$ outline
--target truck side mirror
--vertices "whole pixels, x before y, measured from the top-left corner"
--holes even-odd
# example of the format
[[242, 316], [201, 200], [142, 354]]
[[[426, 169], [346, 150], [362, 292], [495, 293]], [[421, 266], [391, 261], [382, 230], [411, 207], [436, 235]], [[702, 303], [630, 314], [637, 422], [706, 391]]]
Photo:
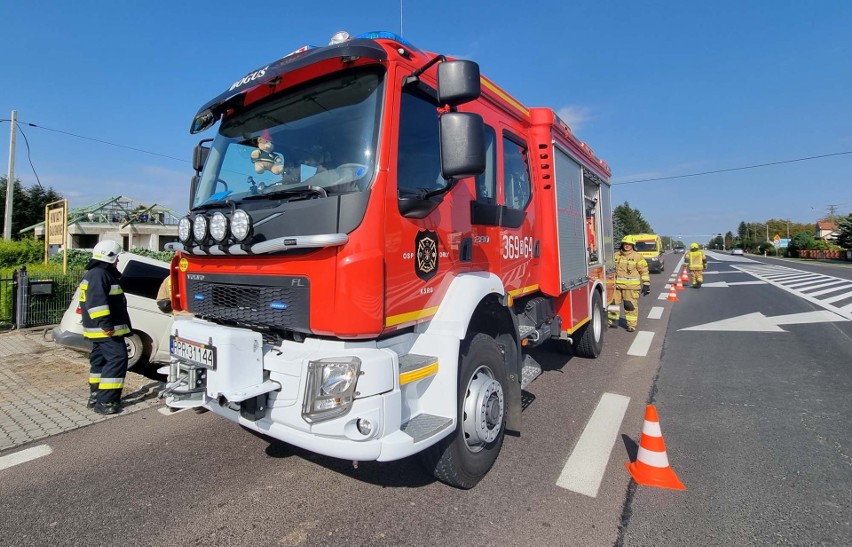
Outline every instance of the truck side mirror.
[[457, 60], [444, 62], [438, 65], [437, 81], [438, 85], [438, 103], [454, 106], [477, 99], [481, 94], [480, 73], [478, 64], [472, 61]]
[[439, 119], [439, 127], [442, 177], [448, 180], [480, 175], [484, 170], [486, 161], [484, 123], [481, 116], [472, 113], [446, 112]]
[[202, 171], [210, 152], [210, 147], [203, 144], [211, 142], [214, 140], [212, 139], [202, 139], [195, 147], [193, 153], [193, 168], [198, 174]]

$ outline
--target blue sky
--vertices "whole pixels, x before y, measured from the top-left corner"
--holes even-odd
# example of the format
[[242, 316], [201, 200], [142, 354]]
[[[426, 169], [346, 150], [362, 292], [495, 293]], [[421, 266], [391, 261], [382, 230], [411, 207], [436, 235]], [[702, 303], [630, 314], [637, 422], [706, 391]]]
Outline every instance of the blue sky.
[[[252, 5], [214, 0], [170, 2], [102, 2], [84, 1], [2, 2], [0, 9], [3, 32], [0, 119], [17, 109], [19, 121], [43, 127], [22, 126], [30, 144], [32, 161], [43, 186], [53, 186], [77, 207], [119, 194], [186, 211], [191, 151], [198, 137], [189, 135], [190, 120], [199, 107], [249, 71], [306, 44], [323, 45], [335, 31], [391, 30], [423, 49], [478, 61], [482, 72], [527, 106], [553, 107], [613, 170], [614, 204], [626, 202], [639, 209], [658, 233], [690, 238], [736, 229], [739, 222], [781, 218], [812, 223], [835, 204], [840, 215], [852, 212], [852, 154], [711, 175], [629, 184], [633, 180], [684, 175], [852, 151], [852, 2], [844, 0], [671, 2], [530, 0], [522, 2], [414, 0], [279, 2]], [[15, 171], [26, 187], [36, 183], [20, 133]], [[9, 123], [0, 123], [0, 160], [5, 175], [8, 152]], [[150, 152], [146, 153], [65, 135], [58, 130]]]

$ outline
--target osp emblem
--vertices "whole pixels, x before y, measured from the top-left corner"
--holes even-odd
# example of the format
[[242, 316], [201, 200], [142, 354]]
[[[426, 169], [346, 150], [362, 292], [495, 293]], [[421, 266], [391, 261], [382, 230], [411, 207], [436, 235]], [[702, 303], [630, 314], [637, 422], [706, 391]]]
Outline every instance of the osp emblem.
[[438, 253], [437, 236], [434, 232], [426, 230], [418, 232], [415, 242], [416, 253], [415, 260], [415, 272], [418, 277], [425, 281], [427, 281], [434, 277], [438, 269]]

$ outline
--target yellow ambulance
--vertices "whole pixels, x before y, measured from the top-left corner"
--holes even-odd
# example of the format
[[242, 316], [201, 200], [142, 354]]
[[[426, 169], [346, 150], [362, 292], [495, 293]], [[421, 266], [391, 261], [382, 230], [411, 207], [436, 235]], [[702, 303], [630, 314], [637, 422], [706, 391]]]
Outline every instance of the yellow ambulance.
[[660, 237], [656, 234], [635, 234], [626, 236], [634, 242], [634, 249], [638, 252], [647, 260], [649, 272], [662, 273], [664, 268], [664, 259], [662, 243]]

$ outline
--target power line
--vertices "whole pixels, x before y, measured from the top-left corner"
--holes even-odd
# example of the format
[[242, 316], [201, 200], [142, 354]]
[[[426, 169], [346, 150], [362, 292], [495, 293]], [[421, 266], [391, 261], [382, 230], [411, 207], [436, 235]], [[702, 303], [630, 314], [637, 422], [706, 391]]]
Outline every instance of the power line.
[[[44, 189], [43, 185], [42, 185], [38, 176], [31, 158], [31, 150], [29, 142], [27, 137], [23, 130], [20, 126], [20, 122], [16, 121], [15, 125], [17, 129], [21, 134], [24, 138], [26, 144], [27, 150], [27, 155], [28, 161], [32, 169], [38, 184], [40, 188]], [[11, 119], [0, 119], [0, 122], [11, 122]]]
[[852, 151], [840, 152], [780, 161], [751, 165], [747, 166], [715, 170], [676, 176], [659, 177], [614, 183], [612, 185], [621, 185], [645, 182], [677, 179], [729, 172], [745, 170], [777, 165], [799, 162], [836, 156], [852, 154]]
[[[131, 150], [155, 156], [163, 157], [184, 163], [189, 163], [189, 160], [175, 157], [134, 147], [100, 139], [77, 134], [70, 132], [46, 127], [31, 123], [18, 121], [18, 124], [25, 124], [32, 127], [62, 134], [85, 140], [88, 140], [112, 146]], [[0, 119], [0, 121], [11, 121], [6, 119]]]

